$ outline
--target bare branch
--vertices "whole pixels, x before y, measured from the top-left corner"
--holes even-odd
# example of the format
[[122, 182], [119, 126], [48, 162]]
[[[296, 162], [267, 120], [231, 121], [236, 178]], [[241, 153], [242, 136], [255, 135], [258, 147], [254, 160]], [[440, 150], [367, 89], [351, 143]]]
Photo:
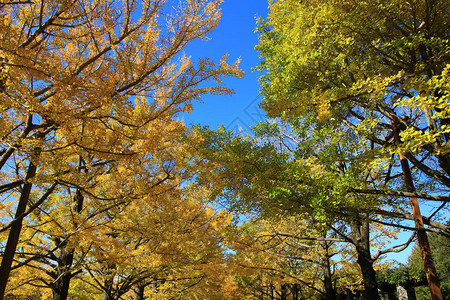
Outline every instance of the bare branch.
[[377, 260], [381, 255], [388, 253], [393, 253], [391, 252], [397, 253], [402, 251], [405, 249], [415, 240], [416, 232], [413, 232], [413, 233], [408, 240], [408, 241], [402, 244], [398, 245], [382, 250], [377, 251], [377, 252], [372, 258], [373, 260]]

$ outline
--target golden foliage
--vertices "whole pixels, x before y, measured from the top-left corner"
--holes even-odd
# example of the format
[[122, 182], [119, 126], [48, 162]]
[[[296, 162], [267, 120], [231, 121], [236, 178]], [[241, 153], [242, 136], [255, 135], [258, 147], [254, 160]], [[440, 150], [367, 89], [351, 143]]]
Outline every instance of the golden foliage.
[[23, 289], [22, 283], [38, 277], [44, 286], [51, 287], [65, 274], [92, 271], [113, 266], [124, 274], [137, 276], [133, 285], [145, 279], [138, 275], [171, 270], [177, 277], [183, 268], [191, 268], [194, 277], [212, 273], [209, 263], [222, 264], [219, 232], [230, 220], [224, 214], [216, 214], [205, 208], [200, 191], [187, 196], [185, 187], [192, 174], [185, 170], [193, 150], [182, 141], [186, 127], [175, 117], [180, 113], [190, 111], [192, 102], [207, 94], [230, 94], [232, 90], [225, 87], [221, 78], [225, 76], [241, 77], [243, 73], [238, 68], [239, 60], [229, 66], [226, 55], [217, 63], [205, 58], [195, 62], [181, 52], [187, 44], [197, 39], [206, 39], [208, 33], [216, 27], [220, 17], [219, 0], [181, 1], [178, 7], [170, 1], [160, 0], [142, 1], [61, 0], [51, 1], [0, 3], [0, 148], [2, 232], [7, 233], [13, 219], [12, 215], [29, 165], [37, 165], [37, 171], [26, 180], [33, 185], [28, 201], [29, 208], [18, 245], [17, 263], [25, 262], [28, 267], [19, 268], [10, 284], [12, 290]]

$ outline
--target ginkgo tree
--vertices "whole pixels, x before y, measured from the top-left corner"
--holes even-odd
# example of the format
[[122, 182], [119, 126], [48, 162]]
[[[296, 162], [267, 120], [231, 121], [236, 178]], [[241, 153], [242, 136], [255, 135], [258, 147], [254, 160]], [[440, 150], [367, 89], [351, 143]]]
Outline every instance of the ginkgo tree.
[[[4, 295], [13, 260], [17, 259], [16, 268], [26, 263], [15, 256], [16, 249], [30, 238], [21, 235], [22, 226], [32, 212], [56, 218], [49, 225], [61, 224], [61, 228], [54, 227], [55, 233], [62, 233], [69, 224], [58, 220], [58, 208], [68, 204], [72, 216], [72, 229], [87, 223], [86, 216], [98, 216], [116, 205], [125, 205], [141, 195], [142, 189], [133, 189], [139, 176], [128, 171], [139, 169], [150, 174], [140, 184], [150, 188], [171, 179], [165, 162], [180, 163], [163, 151], [170, 145], [172, 137], [184, 131], [184, 126], [173, 118], [177, 113], [190, 110], [192, 101], [207, 93], [225, 94], [233, 91], [224, 87], [220, 78], [224, 76], [242, 76], [237, 64], [227, 65], [225, 56], [217, 65], [206, 58], [195, 63], [180, 51], [191, 41], [205, 38], [208, 33], [215, 28], [220, 18], [219, 0], [173, 2], [165, 0], [143, 1], [43, 1], [34, 2], [22, 1], [15, 2], [5, 1], [0, 2], [0, 55], [1, 59], [0, 96], [0, 167], [1, 173], [0, 190], [3, 209], [1, 232], [8, 235], [2, 244], [2, 261], [0, 269], [0, 299]], [[58, 272], [64, 270], [56, 278], [64, 281], [66, 298], [74, 252], [68, 248], [66, 258]], [[66, 247], [67, 240], [55, 239], [38, 246], [51, 253]], [[103, 182], [105, 176], [125, 176], [122, 180]], [[26, 224], [31, 227], [42, 226], [38, 217]], [[127, 175], [132, 183], [123, 185]], [[215, 81], [210, 85], [203, 84], [207, 80]]]
[[[107, 171], [97, 174], [90, 172], [88, 177], [76, 176], [77, 189], [72, 196], [66, 182], [61, 180], [61, 186], [66, 188], [59, 189], [31, 213], [24, 223], [22, 238], [25, 244], [18, 253], [22, 261], [13, 268], [17, 269], [22, 263], [41, 271], [46, 275], [35, 276], [35, 272], [30, 272], [31, 277], [35, 277], [34, 284], [39, 285], [43, 288], [51, 288], [55, 299], [68, 293], [70, 281], [72, 277], [83, 271], [84, 260], [91, 251], [97, 251], [93, 247], [93, 243], [103, 243], [107, 244], [111, 241], [99, 238], [116, 234], [109, 229], [116, 222], [118, 211], [126, 214], [126, 207], [139, 205], [149, 193], [169, 197], [169, 191], [176, 189], [182, 180], [175, 164], [180, 165], [188, 153], [177, 155], [177, 151], [182, 152], [187, 148], [178, 147], [176, 151], [171, 151], [172, 160], [165, 159], [159, 160], [155, 158], [167, 156], [167, 151], [172, 148], [167, 146], [162, 153], [152, 152], [152, 158], [141, 155], [139, 163], [122, 166], [109, 163]], [[176, 144], [176, 135], [170, 134], [171, 142]], [[21, 276], [21, 282], [29, 282], [28, 276]], [[82, 189], [84, 196], [79, 200]], [[14, 284], [10, 286], [11, 290], [15, 288]], [[142, 207], [142, 214], [147, 211]], [[159, 169], [158, 175], [154, 173]], [[101, 171], [97, 167], [96, 172]], [[178, 200], [174, 197], [173, 201]]]
[[[258, 46], [261, 62], [258, 68], [267, 72], [260, 78], [264, 97], [263, 107], [269, 116], [292, 120], [302, 116], [313, 110], [323, 119], [332, 118], [344, 123], [346, 127], [376, 145], [382, 154], [372, 160], [386, 168], [389, 180], [392, 169], [402, 170], [404, 178], [404, 191], [397, 189], [360, 189], [355, 186], [348, 190], [354, 193], [409, 197], [413, 213], [425, 267], [433, 299], [442, 299], [437, 280], [425, 231], [424, 222], [418, 206], [417, 197], [435, 201], [442, 201], [430, 215], [435, 217], [449, 200], [445, 195], [450, 185], [449, 177], [448, 128], [448, 74], [450, 54], [449, 39], [449, 1], [330, 1], [271, 1], [268, 18], [259, 22], [260, 40]], [[396, 167], [391, 155], [399, 155], [402, 164]], [[433, 195], [432, 190], [443, 191], [438, 195]], [[448, 232], [448, 227], [442, 226], [443, 230]]]
[[[244, 270], [239, 275], [239, 282], [251, 290], [255, 297], [259, 296], [264, 299], [272, 293], [279, 293], [281, 298], [287, 299], [291, 296], [294, 299], [306, 298], [311, 299], [336, 299], [338, 290], [342, 293], [348, 289], [358, 287], [354, 283], [359, 281], [359, 274], [354, 266], [355, 262], [348, 257], [349, 251], [345, 240], [327, 235], [326, 231], [320, 230], [320, 224], [309, 221], [307, 215], [298, 214], [289, 216], [280, 216], [269, 219], [248, 220], [239, 230], [241, 238], [234, 241], [233, 245], [237, 252], [237, 261]], [[338, 253], [342, 259], [335, 259]]]
[[[315, 112], [294, 122], [286, 123], [273, 121], [263, 122], [255, 127], [254, 136], [240, 136], [222, 128], [215, 131], [204, 128], [198, 128], [203, 134], [199, 147], [199, 163], [202, 167], [197, 179], [200, 184], [208, 185], [214, 192], [215, 200], [219, 199], [231, 210], [245, 213], [249, 212], [270, 223], [275, 228], [287, 218], [294, 216], [308, 221], [307, 225], [298, 222], [299, 230], [305, 226], [316, 227], [320, 224], [323, 230], [332, 232], [355, 251], [354, 258], [360, 268], [363, 288], [359, 286], [368, 299], [379, 299], [375, 267], [378, 259], [388, 252], [401, 251], [411, 242], [412, 238], [405, 243], [394, 247], [382, 245], [394, 237], [396, 230], [384, 228], [384, 225], [396, 226], [397, 221], [406, 219], [405, 204], [397, 199], [378, 196], [356, 195], [348, 192], [349, 186], [367, 187], [390, 186], [391, 180], [387, 184], [385, 174], [374, 168], [369, 163], [376, 151], [370, 152], [370, 143], [362, 144], [354, 132], [342, 129], [338, 121], [333, 123], [318, 120]], [[326, 299], [334, 299], [336, 291], [329, 291]], [[372, 239], [378, 236], [378, 240], [375, 244]]]
[[[220, 283], [228, 276], [228, 264], [223, 253], [222, 232], [229, 226], [231, 214], [216, 213], [214, 209], [206, 207], [207, 190], [191, 190], [184, 181], [184, 175], [177, 169], [177, 165], [184, 165], [179, 161], [190, 154], [187, 148], [179, 147], [170, 152], [173, 157], [178, 151], [177, 164], [164, 160], [164, 169], [172, 179], [158, 182], [157, 186], [147, 185], [147, 180], [153, 177], [142, 165], [134, 165], [140, 170], [131, 170], [129, 166], [102, 176], [98, 181], [96, 195], [103, 195], [101, 200], [87, 196], [88, 202], [79, 214], [74, 213], [69, 196], [65, 202], [61, 194], [55, 199], [50, 199], [34, 211], [26, 221], [22, 236], [27, 239], [25, 245], [17, 252], [22, 261], [28, 261], [23, 268], [14, 269], [9, 289], [11, 295], [38, 295], [32, 287], [39, 287], [38, 292], [52, 289], [54, 297], [60, 294], [65, 282], [57, 277], [66, 277], [72, 287], [66, 291], [70, 297], [85, 297], [92, 298], [102, 295], [103, 299], [117, 299], [133, 293], [131, 289], [140, 290], [144, 294], [162, 299], [174, 297], [203, 297], [213, 290], [218, 299], [231, 298]], [[135, 190], [132, 200], [110, 197], [116, 193], [116, 184], [126, 191], [132, 183]], [[47, 205], [54, 205], [54, 201], [67, 204], [51, 210]], [[66, 264], [66, 257], [73, 254], [73, 265]], [[138, 180], [129, 182], [132, 175]], [[231, 281], [227, 288], [234, 288]], [[167, 174], [160, 174], [164, 179]], [[55, 239], [58, 243], [55, 248]]]
[[172, 189], [169, 193], [148, 195], [124, 208], [111, 210], [109, 216], [113, 221], [88, 231], [83, 237], [73, 240], [78, 243], [77, 248], [82, 248], [77, 253], [87, 253], [87, 257], [82, 263], [82, 271], [75, 279], [83, 280], [95, 288], [95, 295], [103, 295], [101, 299], [118, 299], [131, 293], [133, 289], [140, 289], [148, 298], [152, 295], [161, 299], [174, 297], [187, 298], [195, 296], [201, 298], [214, 291], [218, 298], [224, 297], [220, 283], [226, 275], [226, 263], [221, 244], [223, 238], [221, 232], [230, 224], [231, 214], [222, 213], [215, 214], [213, 209], [205, 207], [206, 202], [202, 199], [204, 191], [189, 192], [185, 189]]

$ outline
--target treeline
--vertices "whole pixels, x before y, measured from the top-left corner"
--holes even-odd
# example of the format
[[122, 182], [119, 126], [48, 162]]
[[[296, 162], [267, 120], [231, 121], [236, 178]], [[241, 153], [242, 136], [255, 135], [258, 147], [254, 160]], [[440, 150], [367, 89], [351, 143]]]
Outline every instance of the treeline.
[[[191, 109], [191, 103], [206, 94], [228, 94], [234, 92], [222, 84], [225, 76], [243, 77], [237, 62], [228, 66], [225, 57], [216, 64], [206, 58], [195, 62], [181, 52], [191, 42], [205, 37], [220, 21], [219, 1], [72, 1], [0, 2], [0, 115], [0, 180], [1, 229], [0, 299], [321, 299], [332, 300], [359, 295], [368, 300], [380, 300], [386, 285], [425, 280], [430, 288], [417, 294], [424, 299], [443, 299], [449, 296], [448, 259], [450, 233], [448, 211], [450, 180], [450, 107], [448, 100], [450, 81], [449, 3], [445, 1], [270, 1], [268, 19], [257, 19], [259, 63], [262, 105], [269, 119], [255, 126], [247, 135], [199, 126], [188, 128], [176, 118]], [[400, 252], [418, 241], [406, 269], [382, 260], [390, 252]], [[398, 243], [393, 242], [400, 232], [409, 232], [409, 240]]]

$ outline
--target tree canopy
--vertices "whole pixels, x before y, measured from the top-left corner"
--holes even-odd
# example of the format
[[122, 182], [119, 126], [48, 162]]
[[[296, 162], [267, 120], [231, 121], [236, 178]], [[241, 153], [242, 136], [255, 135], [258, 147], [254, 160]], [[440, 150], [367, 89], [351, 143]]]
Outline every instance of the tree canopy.
[[[150, 271], [140, 271], [139, 280], [125, 281], [127, 288], [114, 292], [110, 288], [139, 271], [124, 268], [124, 264], [134, 265], [132, 258], [147, 255], [143, 248], [149, 247], [149, 239], [134, 232], [134, 226], [147, 222], [158, 228], [156, 219], [162, 209], [166, 217], [161, 217], [167, 236], [153, 237], [151, 243], [166, 243], [158, 239], [184, 232], [181, 228], [167, 228], [174, 215], [181, 219], [178, 226], [187, 226], [176, 210], [191, 206], [196, 215], [184, 216], [205, 231], [187, 228], [185, 248], [197, 238], [205, 242], [205, 252], [213, 251], [200, 259], [199, 253], [186, 256], [186, 261], [162, 262], [158, 267], [156, 256], [152, 266], [139, 262], [141, 268], [160, 268], [170, 272], [196, 258], [207, 264], [210, 259], [220, 261], [220, 235], [211, 231], [220, 217], [210, 212], [206, 217], [199, 217], [207, 211], [201, 196], [192, 196], [190, 200], [184, 187], [192, 174], [185, 172], [192, 150], [182, 141], [186, 129], [183, 123], [175, 118], [179, 113], [191, 110], [191, 104], [205, 94], [227, 94], [233, 91], [225, 87], [221, 78], [226, 76], [242, 76], [237, 63], [228, 65], [225, 56], [216, 64], [206, 57], [195, 62], [181, 51], [193, 40], [205, 38], [217, 26], [220, 17], [219, 1], [2, 1], [0, 5], [0, 23], [1, 90], [0, 90], [0, 196], [1, 202], [2, 262], [0, 274], [0, 298], [3, 297], [11, 269], [19, 271], [8, 286], [11, 293], [25, 283], [52, 289], [54, 299], [66, 299], [71, 277], [93, 275], [97, 288], [107, 299], [117, 299], [135, 284], [151, 284], [143, 281]], [[106, 274], [121, 273], [119, 280]], [[204, 275], [186, 275], [203, 279]], [[156, 248], [167, 249], [168, 244]], [[124, 260], [116, 261], [118, 254]]]
[[[260, 81], [263, 108], [269, 119], [254, 126], [250, 134], [238, 134], [220, 126], [216, 131], [201, 125], [189, 128], [178, 117], [192, 110], [192, 103], [209, 94], [227, 95], [234, 92], [222, 81], [226, 77], [243, 77], [238, 61], [228, 65], [226, 54], [216, 63], [208, 58], [194, 59], [184, 52], [192, 41], [206, 38], [219, 22], [221, 0], [151, 0], [147, 1], [43, 0], [39, 1], [0, 1], [0, 253], [0, 297], [29, 297], [61, 299], [208, 299], [338, 299], [338, 294], [360, 294], [366, 300], [380, 300], [379, 290], [387, 281], [408, 282], [421, 276], [419, 262], [427, 275], [432, 299], [442, 299], [448, 292], [445, 260], [450, 229], [447, 216], [450, 184], [450, 106], [448, 102], [450, 83], [449, 1], [415, 0], [372, 0], [270, 1], [267, 19], [257, 19]], [[400, 252], [417, 240], [408, 268], [398, 268], [394, 275], [390, 261], [383, 260], [389, 252]], [[401, 229], [411, 232], [409, 240], [393, 243]], [[435, 268], [426, 232], [432, 232], [431, 243], [438, 261]], [[421, 213], [418, 199], [427, 206]]]
[[[417, 231], [425, 264], [432, 289], [436, 289], [436, 300], [440, 298], [425, 231], [432, 230], [448, 235], [449, 229], [445, 222], [449, 173], [448, 164], [448, 120], [449, 18], [449, 5], [447, 1], [270, 1], [268, 19], [258, 19], [257, 32], [261, 35], [257, 47], [261, 62], [256, 69], [264, 72], [260, 79], [263, 100], [262, 107], [275, 122], [257, 125], [254, 137], [237, 137], [220, 129], [214, 133], [203, 129], [207, 149], [205, 155], [211, 160], [210, 169], [216, 175], [213, 186], [218, 188], [233, 208], [256, 210], [263, 218], [277, 213], [290, 214], [307, 211], [319, 221], [332, 223], [336, 218], [350, 226], [363, 275], [367, 275], [366, 299], [378, 299], [373, 266], [373, 258], [368, 247], [368, 228], [374, 224], [395, 225]], [[417, 198], [426, 199], [427, 204], [433, 207], [426, 218], [421, 215]], [[406, 219], [415, 219], [415, 227], [399, 223]], [[405, 211], [411, 203], [412, 213]]]

